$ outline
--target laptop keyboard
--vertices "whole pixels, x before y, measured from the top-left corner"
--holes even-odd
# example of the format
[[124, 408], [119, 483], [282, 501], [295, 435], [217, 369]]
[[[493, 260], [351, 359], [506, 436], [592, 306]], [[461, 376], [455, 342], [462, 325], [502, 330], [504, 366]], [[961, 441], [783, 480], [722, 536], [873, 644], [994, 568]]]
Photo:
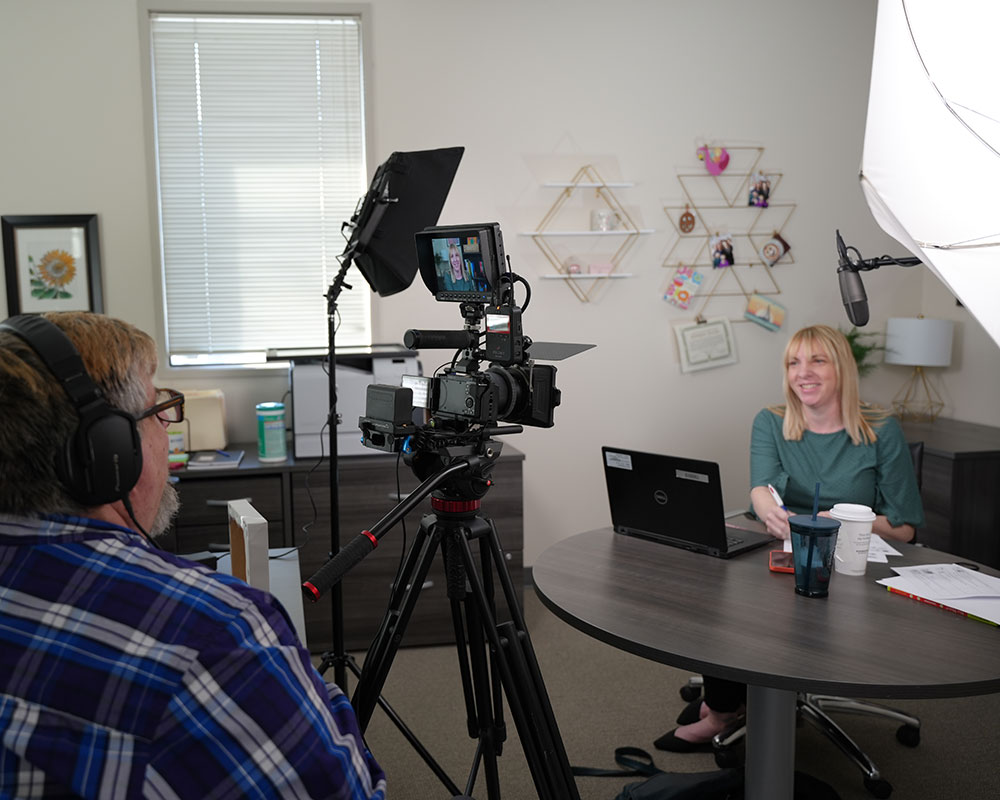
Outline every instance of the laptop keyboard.
[[727, 536], [727, 544], [729, 548], [731, 548], [736, 545], [742, 544], [745, 540], [743, 538], [734, 536]]

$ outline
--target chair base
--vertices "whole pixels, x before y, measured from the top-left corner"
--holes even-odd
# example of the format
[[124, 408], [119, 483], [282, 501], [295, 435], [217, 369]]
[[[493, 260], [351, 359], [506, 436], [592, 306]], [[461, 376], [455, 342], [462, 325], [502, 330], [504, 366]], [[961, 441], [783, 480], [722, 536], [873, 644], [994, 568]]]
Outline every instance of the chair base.
[[[827, 712], [832, 711], [882, 717], [901, 723], [896, 733], [897, 740], [905, 746], [916, 747], [920, 740], [920, 719], [900, 710], [874, 703], [836, 696], [806, 693], [799, 693], [796, 705], [797, 718], [806, 720], [822, 733], [861, 770], [865, 787], [875, 798], [888, 798], [893, 790], [891, 784], [883, 778], [877, 766], [839, 724], [832, 719]], [[717, 764], [721, 769], [738, 765], [739, 757], [735, 747], [744, 739], [746, 731], [745, 724], [741, 721], [713, 738], [712, 744]], [[681, 692], [685, 700], [694, 700], [700, 693], [701, 677], [692, 677]]]

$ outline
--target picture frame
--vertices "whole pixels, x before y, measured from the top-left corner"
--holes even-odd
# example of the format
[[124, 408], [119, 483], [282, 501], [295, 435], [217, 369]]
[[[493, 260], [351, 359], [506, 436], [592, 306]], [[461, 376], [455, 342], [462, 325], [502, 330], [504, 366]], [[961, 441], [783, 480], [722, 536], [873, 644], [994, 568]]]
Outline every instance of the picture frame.
[[103, 312], [100, 254], [96, 213], [77, 215], [6, 215], [1, 218], [8, 315], [54, 311], [86, 311]]
[[738, 363], [738, 359], [731, 327], [729, 320], [722, 317], [674, 325], [679, 351], [682, 374]]

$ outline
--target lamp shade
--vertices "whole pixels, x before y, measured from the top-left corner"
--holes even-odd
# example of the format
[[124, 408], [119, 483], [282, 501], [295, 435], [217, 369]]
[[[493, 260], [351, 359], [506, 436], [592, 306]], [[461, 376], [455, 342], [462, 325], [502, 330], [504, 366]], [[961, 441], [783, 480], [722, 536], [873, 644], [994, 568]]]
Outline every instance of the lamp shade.
[[887, 320], [885, 362], [891, 364], [927, 367], [946, 367], [950, 365], [954, 322], [947, 320], [921, 318], [891, 318]]

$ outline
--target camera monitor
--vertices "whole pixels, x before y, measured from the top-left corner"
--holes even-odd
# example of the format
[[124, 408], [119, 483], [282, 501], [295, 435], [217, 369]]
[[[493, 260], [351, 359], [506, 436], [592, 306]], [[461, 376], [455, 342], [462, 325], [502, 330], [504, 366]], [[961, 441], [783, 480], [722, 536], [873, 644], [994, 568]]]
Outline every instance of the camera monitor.
[[506, 270], [501, 231], [497, 222], [477, 225], [432, 227], [416, 234], [417, 263], [424, 283], [439, 301], [490, 303], [495, 302], [500, 274]]

